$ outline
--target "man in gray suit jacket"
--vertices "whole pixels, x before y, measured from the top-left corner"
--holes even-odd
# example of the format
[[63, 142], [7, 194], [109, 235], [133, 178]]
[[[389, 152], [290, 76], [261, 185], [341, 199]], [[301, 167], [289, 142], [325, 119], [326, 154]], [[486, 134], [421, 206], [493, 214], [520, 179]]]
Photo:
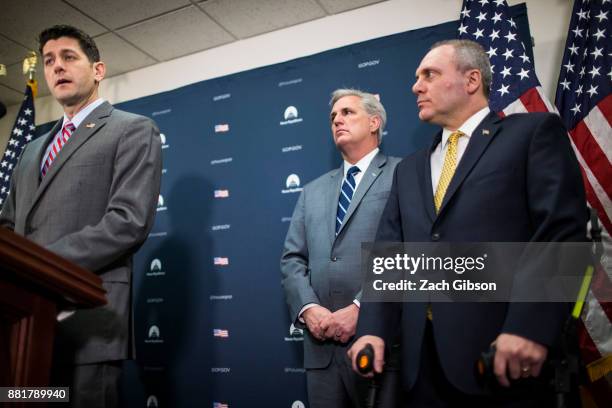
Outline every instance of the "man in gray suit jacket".
[[308, 393], [311, 407], [340, 407], [361, 406], [367, 384], [353, 373], [346, 355], [347, 345], [354, 335], [359, 312], [362, 280], [361, 267], [361, 243], [373, 241], [391, 186], [394, 169], [400, 159], [384, 156], [378, 149], [386, 120], [386, 111], [375, 95], [352, 89], [339, 89], [332, 94], [330, 119], [333, 139], [344, 160], [341, 167], [323, 175], [305, 186], [297, 202], [286, 238], [281, 263], [282, 281], [292, 320], [297, 327], [305, 327], [304, 348], [304, 365], [307, 371]]
[[10, 193], [0, 214], [0, 225], [7, 227], [71, 261], [98, 274], [107, 292], [108, 305], [99, 308], [60, 314], [56, 338], [52, 382], [56, 385], [71, 386], [70, 398], [73, 406], [117, 406], [117, 387], [122, 361], [131, 356], [131, 292], [132, 256], [146, 238], [153, 224], [161, 177], [161, 144], [157, 127], [150, 119], [117, 110], [98, 96], [98, 87], [105, 74], [105, 66], [91, 37], [76, 28], [68, 26], [54, 26], [42, 32], [39, 39], [46, 81], [51, 92], [64, 109], [64, 115], [48, 134], [37, 139], [26, 146], [14, 171]]

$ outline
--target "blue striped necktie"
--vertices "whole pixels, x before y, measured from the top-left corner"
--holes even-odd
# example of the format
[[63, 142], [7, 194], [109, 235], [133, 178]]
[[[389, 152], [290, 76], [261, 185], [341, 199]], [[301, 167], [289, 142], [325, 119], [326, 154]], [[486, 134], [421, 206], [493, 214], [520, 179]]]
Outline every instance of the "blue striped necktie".
[[337, 235], [342, 225], [342, 223], [347, 212], [356, 187], [356, 183], [354, 177], [360, 170], [357, 166], [352, 166], [348, 171], [342, 185], [338, 205], [337, 212], [335, 233]]

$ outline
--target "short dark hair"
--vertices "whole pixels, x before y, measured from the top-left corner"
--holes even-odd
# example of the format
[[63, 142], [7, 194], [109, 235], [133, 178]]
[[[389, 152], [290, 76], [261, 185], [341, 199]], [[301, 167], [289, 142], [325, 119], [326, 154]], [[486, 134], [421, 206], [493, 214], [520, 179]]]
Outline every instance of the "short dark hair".
[[55, 40], [61, 37], [67, 37], [75, 39], [78, 41], [81, 49], [86, 55], [91, 63], [98, 62], [100, 61], [100, 53], [94, 40], [87, 34], [83, 31], [75, 27], [68, 25], [56, 25], [42, 31], [39, 35], [38, 39], [39, 43], [39, 51], [42, 56], [43, 52], [43, 48], [46, 43], [51, 40]]

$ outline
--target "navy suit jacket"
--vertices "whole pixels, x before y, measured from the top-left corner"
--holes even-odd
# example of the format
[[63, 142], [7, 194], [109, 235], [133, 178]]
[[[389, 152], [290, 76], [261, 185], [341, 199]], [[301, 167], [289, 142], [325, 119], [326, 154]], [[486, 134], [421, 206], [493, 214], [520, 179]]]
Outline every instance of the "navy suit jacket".
[[[379, 226], [377, 241], [402, 242], [479, 242], [584, 241], [586, 236], [587, 209], [580, 170], [563, 125], [556, 115], [544, 113], [516, 114], [502, 119], [491, 112], [476, 128], [458, 165], [438, 214], [434, 208], [430, 161], [431, 152], [441, 140], [441, 132], [436, 135], [430, 149], [418, 152], [406, 158], [397, 166], [390, 195]], [[487, 349], [501, 332], [516, 334], [545, 345], [553, 345], [560, 334], [562, 324], [568, 313], [567, 304], [500, 303], [432, 303], [434, 337], [442, 368], [448, 380], [463, 392], [477, 394], [484, 392], [478, 383], [474, 371], [474, 364], [481, 352]], [[388, 345], [397, 333], [397, 327], [401, 328], [403, 386], [408, 391], [417, 379], [426, 317], [426, 303], [374, 303], [362, 302], [357, 335], [372, 334], [382, 337]]]

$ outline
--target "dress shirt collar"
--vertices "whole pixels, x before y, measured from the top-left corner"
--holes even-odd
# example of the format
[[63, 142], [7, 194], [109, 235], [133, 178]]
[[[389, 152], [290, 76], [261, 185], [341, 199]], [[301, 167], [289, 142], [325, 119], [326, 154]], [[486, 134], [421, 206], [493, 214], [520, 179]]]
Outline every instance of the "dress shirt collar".
[[367, 154], [355, 164], [352, 164], [345, 160], [344, 159], [343, 173], [343, 177], [346, 177], [348, 171], [351, 167], [356, 166], [360, 169], [360, 173], [362, 174], [366, 171], [370, 164], [373, 159], [379, 151], [379, 147], [377, 147]]
[[[474, 114], [463, 123], [457, 130], [462, 132], [466, 137], [468, 141], [476, 128], [489, 113], [491, 109], [487, 106], [482, 109]], [[454, 132], [444, 127], [442, 134], [442, 138], [441, 145], [443, 151], [450, 136]]]
[[79, 127], [80, 123], [94, 110], [103, 103], [106, 101], [102, 98], [99, 98], [94, 101], [85, 107], [75, 115], [73, 117], [70, 121], [65, 113], [63, 119], [62, 128], [69, 120], [75, 127], [75, 129]]

